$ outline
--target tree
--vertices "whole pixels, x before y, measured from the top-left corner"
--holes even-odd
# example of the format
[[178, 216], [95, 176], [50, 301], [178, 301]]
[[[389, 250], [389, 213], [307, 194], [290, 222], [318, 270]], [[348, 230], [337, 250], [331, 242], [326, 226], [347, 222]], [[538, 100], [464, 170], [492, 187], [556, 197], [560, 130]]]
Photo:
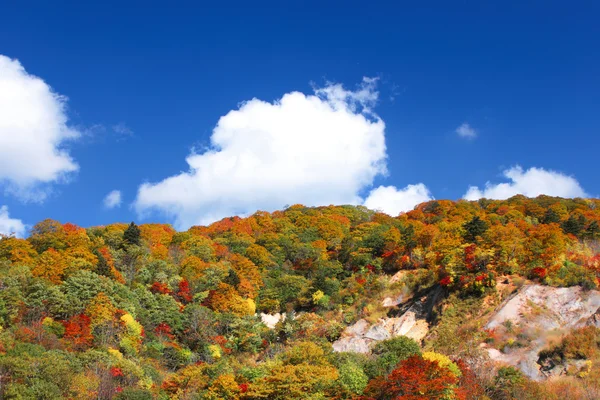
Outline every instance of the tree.
[[103, 276], [110, 277], [112, 276], [111, 269], [108, 263], [108, 262], [104, 256], [100, 251], [96, 250], [94, 250], [94, 255], [97, 257], [98, 261], [96, 267], [96, 273]]
[[466, 241], [472, 243], [477, 243], [478, 237], [482, 236], [488, 229], [488, 225], [485, 221], [481, 220], [479, 216], [475, 216], [468, 222], [463, 225], [465, 231], [463, 236]]
[[585, 226], [585, 218], [581, 214], [577, 219], [575, 216], [571, 215], [568, 219], [561, 224], [561, 226], [565, 234], [571, 234], [575, 236], [579, 236], [582, 231], [584, 230]]
[[442, 367], [435, 361], [427, 360], [419, 356], [412, 356], [401, 362], [387, 377], [380, 377], [370, 382], [365, 391], [370, 398], [378, 400], [421, 400], [448, 399], [455, 395], [458, 378], [451, 373], [448, 369]]
[[385, 375], [391, 372], [398, 363], [412, 356], [421, 354], [420, 345], [412, 339], [405, 336], [399, 336], [394, 338], [379, 342], [373, 347], [372, 351], [375, 358], [368, 363], [367, 368], [367, 372], [370, 377]]
[[65, 272], [68, 266], [65, 256], [52, 248], [50, 248], [40, 255], [35, 266], [32, 270], [32, 275], [43, 278], [55, 284], [60, 284], [64, 276]]
[[60, 222], [51, 219], [47, 219], [40, 222], [33, 227], [31, 231], [31, 235], [28, 239], [39, 254], [51, 248], [58, 250], [63, 250], [67, 247], [66, 236], [63, 226]]
[[126, 230], [125, 230], [123, 234], [123, 238], [125, 242], [131, 245], [140, 245], [141, 239], [141, 232], [139, 227], [133, 222], [132, 221]]

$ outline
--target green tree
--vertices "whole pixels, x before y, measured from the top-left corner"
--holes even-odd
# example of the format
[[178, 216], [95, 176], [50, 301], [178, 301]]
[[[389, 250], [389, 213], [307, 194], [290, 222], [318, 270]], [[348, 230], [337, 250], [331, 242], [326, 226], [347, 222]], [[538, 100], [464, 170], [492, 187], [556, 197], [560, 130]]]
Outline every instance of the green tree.
[[477, 243], [477, 238], [483, 235], [488, 229], [488, 225], [485, 221], [481, 220], [479, 216], [475, 216], [469, 221], [463, 225], [465, 231], [463, 236], [466, 241], [472, 243]]
[[123, 238], [125, 242], [131, 245], [140, 245], [141, 239], [141, 232], [138, 226], [133, 222], [132, 221], [126, 230], [125, 230], [123, 234]]

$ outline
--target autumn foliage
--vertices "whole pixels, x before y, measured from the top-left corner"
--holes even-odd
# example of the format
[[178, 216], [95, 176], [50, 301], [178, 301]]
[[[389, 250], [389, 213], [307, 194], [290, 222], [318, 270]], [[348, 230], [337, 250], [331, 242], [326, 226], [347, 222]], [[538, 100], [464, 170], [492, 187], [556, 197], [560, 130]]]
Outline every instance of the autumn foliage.
[[[413, 210], [394, 217], [359, 206], [306, 207], [297, 204], [275, 212], [259, 211], [247, 217], [234, 216], [179, 232], [167, 224], [118, 223], [87, 228], [48, 219], [35, 224], [28, 238], [0, 237], [0, 398], [46, 398], [167, 399], [436, 399], [535, 398], [541, 387], [508, 368], [498, 372], [479, 363], [479, 343], [505, 341], [498, 331], [485, 331], [478, 311], [502, 297], [496, 287], [529, 283], [597, 289], [600, 277], [600, 200], [517, 196], [501, 201], [483, 199], [475, 202], [438, 200], [420, 204]], [[400, 317], [406, 306], [435, 293], [435, 304], [418, 303], [429, 310], [430, 335], [420, 344], [406, 338], [373, 344], [370, 354], [333, 353], [331, 343], [344, 336], [344, 328], [361, 320], [372, 322], [385, 317]], [[557, 339], [556, 346], [542, 350], [547, 363], [565, 362], [568, 375], [551, 389], [595, 394], [600, 361], [596, 330], [588, 328]], [[520, 340], [517, 333], [501, 347], [509, 350]], [[402, 303], [395, 306], [382, 306], [385, 299]]]

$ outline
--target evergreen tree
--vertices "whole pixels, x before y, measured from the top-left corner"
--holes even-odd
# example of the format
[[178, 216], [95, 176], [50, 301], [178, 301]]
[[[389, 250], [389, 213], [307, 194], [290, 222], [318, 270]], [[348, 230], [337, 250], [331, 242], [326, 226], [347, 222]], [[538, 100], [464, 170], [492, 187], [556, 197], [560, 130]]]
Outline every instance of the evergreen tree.
[[478, 237], [484, 234], [488, 230], [488, 225], [485, 221], [481, 220], [479, 216], [476, 216], [468, 222], [463, 225], [465, 231], [463, 236], [466, 241], [472, 243], [476, 243]]
[[234, 270], [230, 268], [228, 272], [228, 276], [225, 278], [224, 282], [234, 287], [236, 287], [240, 284], [240, 280], [239, 276]]
[[94, 255], [98, 258], [98, 262], [96, 266], [96, 274], [108, 277], [112, 277], [112, 273], [111, 272], [110, 267], [106, 259], [102, 254], [102, 253], [97, 250], [94, 250]]
[[572, 214], [568, 219], [561, 224], [563, 231], [567, 234], [571, 234], [577, 236], [582, 232], [585, 226], [585, 217], [581, 216], [579, 218], [575, 218]]
[[131, 222], [127, 229], [124, 232], [123, 238], [127, 244], [140, 245], [141, 233], [139, 227], [133, 222]]
[[546, 212], [545, 214], [542, 222], [545, 224], [555, 223], [559, 223], [560, 221], [560, 216], [556, 211], [551, 208], [549, 208]]
[[597, 221], [592, 221], [585, 230], [584, 237], [591, 239], [600, 238], [600, 226]]

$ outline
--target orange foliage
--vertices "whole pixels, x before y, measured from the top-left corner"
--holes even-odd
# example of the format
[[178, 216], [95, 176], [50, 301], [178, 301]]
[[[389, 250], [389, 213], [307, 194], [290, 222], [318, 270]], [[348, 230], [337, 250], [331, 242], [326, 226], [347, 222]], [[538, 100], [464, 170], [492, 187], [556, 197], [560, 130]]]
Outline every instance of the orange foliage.
[[67, 260], [62, 254], [52, 248], [50, 248], [40, 255], [35, 266], [32, 270], [32, 275], [43, 278], [55, 284], [61, 283], [64, 276], [65, 271], [68, 267]]
[[64, 321], [63, 324], [65, 328], [64, 338], [71, 341], [75, 349], [82, 350], [88, 347], [92, 344], [93, 336], [91, 332], [91, 319], [83, 313], [70, 318], [68, 321]]
[[450, 394], [456, 395], [456, 386], [458, 379], [448, 370], [439, 366], [437, 362], [424, 359], [419, 356], [413, 356], [401, 362], [387, 377], [382, 377], [372, 380], [366, 388], [365, 392], [370, 399], [384, 400], [394, 400], [398, 399], [409, 400], [426, 400], [450, 398]]

